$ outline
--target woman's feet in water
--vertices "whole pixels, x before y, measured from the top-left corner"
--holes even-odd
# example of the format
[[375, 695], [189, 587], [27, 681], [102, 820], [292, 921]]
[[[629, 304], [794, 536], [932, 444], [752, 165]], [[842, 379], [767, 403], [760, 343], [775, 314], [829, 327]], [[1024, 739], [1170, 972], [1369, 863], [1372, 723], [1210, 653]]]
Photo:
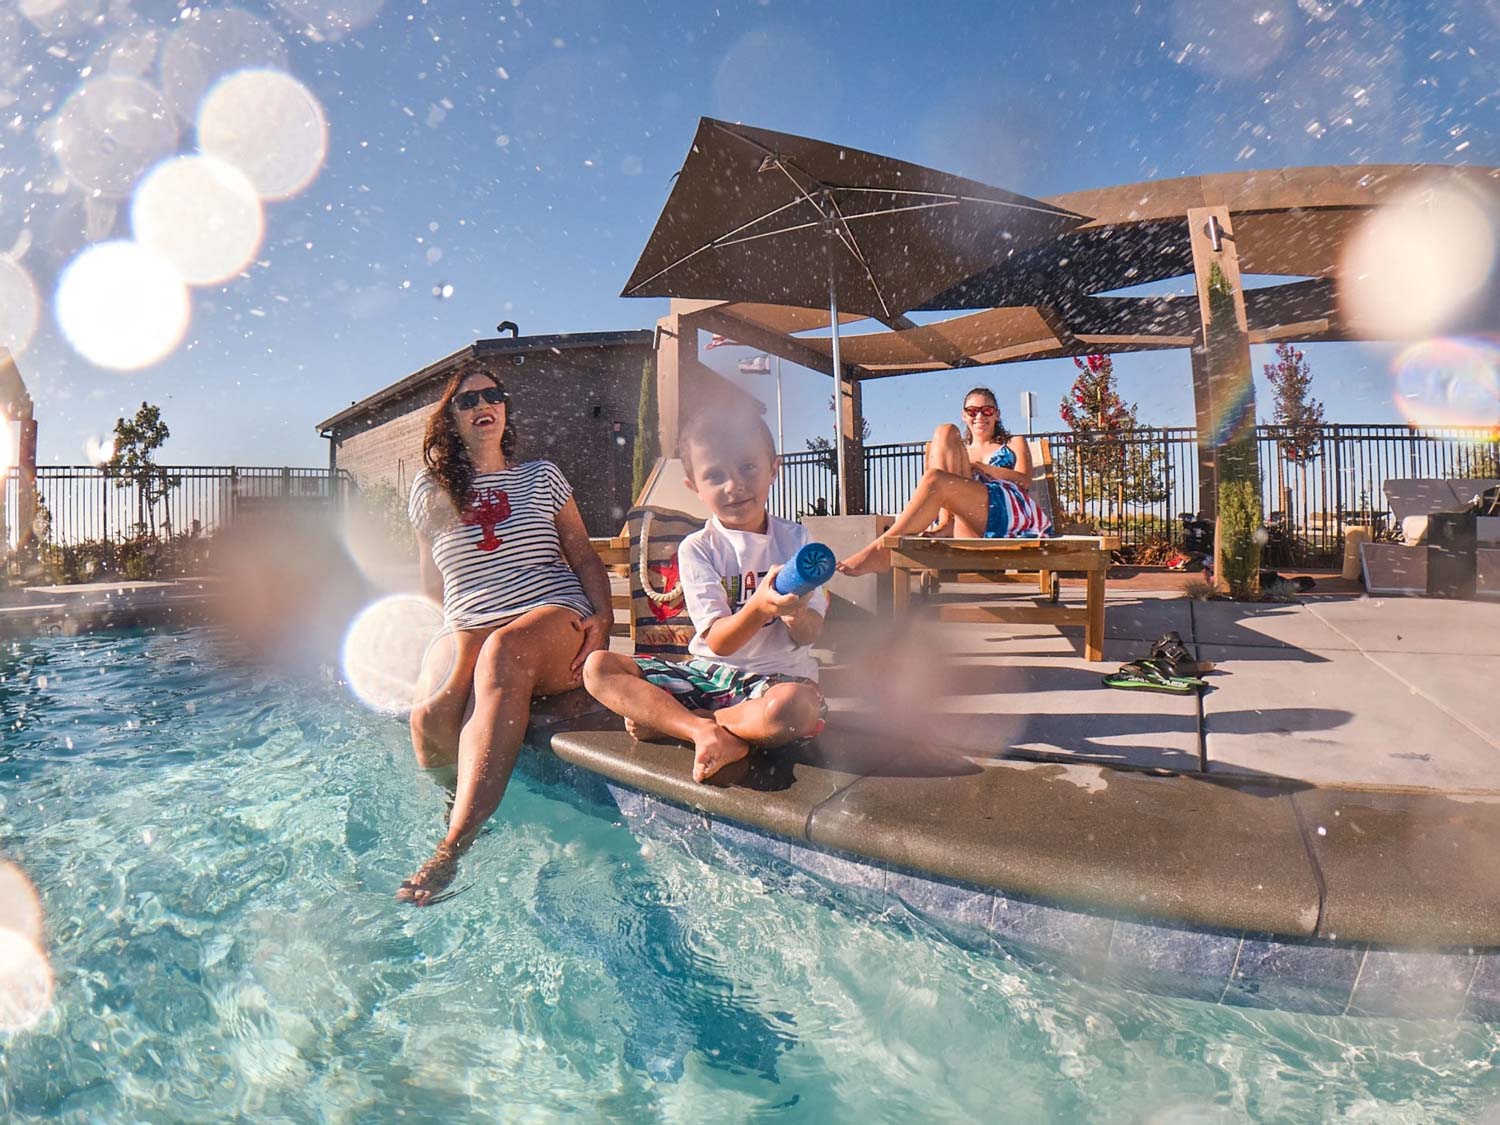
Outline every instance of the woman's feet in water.
[[838, 572], [850, 576], [888, 572], [892, 567], [891, 551], [883, 548], [878, 539], [837, 564]]
[[444, 842], [438, 846], [431, 857], [411, 876], [400, 885], [396, 894], [397, 900], [419, 906], [431, 905], [442, 896], [442, 892], [451, 884], [457, 873], [457, 862], [462, 849]]

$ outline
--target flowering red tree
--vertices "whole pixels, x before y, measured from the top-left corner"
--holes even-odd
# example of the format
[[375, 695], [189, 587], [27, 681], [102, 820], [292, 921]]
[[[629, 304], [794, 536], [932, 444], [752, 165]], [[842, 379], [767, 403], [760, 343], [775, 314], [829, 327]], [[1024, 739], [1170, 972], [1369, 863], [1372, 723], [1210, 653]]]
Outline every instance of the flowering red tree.
[[1287, 342], [1276, 345], [1276, 363], [1264, 365], [1263, 371], [1274, 392], [1274, 423], [1278, 428], [1279, 445], [1286, 459], [1295, 464], [1303, 464], [1319, 457], [1324, 418], [1322, 402], [1308, 397], [1312, 374], [1303, 352]]
[[494, 551], [504, 542], [495, 535], [495, 528], [510, 516], [511, 510], [507, 492], [493, 488], [471, 490], [460, 521], [467, 526], [479, 526], [482, 530], [482, 537], [476, 545], [477, 549], [484, 551]]
[[1061, 494], [1075, 500], [1081, 514], [1091, 498], [1102, 508], [1115, 513], [1127, 503], [1153, 503], [1165, 497], [1163, 447], [1138, 425], [1136, 405], [1125, 402], [1118, 392], [1110, 356], [1095, 354], [1073, 360], [1079, 373], [1068, 393], [1061, 401], [1061, 418], [1074, 433], [1074, 457], [1060, 459], [1056, 467]]

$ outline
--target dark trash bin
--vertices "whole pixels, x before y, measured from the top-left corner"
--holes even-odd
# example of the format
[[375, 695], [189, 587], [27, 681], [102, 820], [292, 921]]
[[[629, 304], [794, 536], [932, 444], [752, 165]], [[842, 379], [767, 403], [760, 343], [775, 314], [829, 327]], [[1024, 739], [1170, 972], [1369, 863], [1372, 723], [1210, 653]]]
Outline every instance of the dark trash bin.
[[1459, 512], [1440, 512], [1429, 515], [1427, 533], [1428, 547], [1427, 596], [1454, 599], [1474, 599], [1476, 591], [1477, 543], [1477, 518], [1474, 510]]

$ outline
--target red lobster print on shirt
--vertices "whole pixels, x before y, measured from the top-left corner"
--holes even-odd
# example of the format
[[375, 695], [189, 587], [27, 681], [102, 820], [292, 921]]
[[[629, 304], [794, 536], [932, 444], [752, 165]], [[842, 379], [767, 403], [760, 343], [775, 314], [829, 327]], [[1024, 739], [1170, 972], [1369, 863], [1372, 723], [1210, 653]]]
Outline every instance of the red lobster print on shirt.
[[488, 552], [495, 550], [504, 542], [495, 535], [496, 526], [510, 517], [511, 511], [508, 493], [496, 487], [470, 490], [467, 503], [460, 517], [463, 524], [473, 526], [478, 525], [482, 530], [482, 536], [476, 545], [477, 549]]

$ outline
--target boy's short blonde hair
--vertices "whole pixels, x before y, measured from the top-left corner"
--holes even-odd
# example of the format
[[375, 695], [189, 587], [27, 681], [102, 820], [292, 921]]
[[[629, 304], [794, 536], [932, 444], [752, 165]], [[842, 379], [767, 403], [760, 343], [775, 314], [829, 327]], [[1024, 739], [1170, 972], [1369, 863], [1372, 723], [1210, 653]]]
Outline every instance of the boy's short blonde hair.
[[716, 407], [708, 407], [693, 415], [683, 428], [679, 437], [678, 452], [688, 479], [696, 479], [692, 459], [692, 446], [696, 444], [710, 448], [721, 446], [748, 433], [758, 433], [771, 460], [778, 456], [775, 441], [762, 413], [747, 403], [726, 403]]

